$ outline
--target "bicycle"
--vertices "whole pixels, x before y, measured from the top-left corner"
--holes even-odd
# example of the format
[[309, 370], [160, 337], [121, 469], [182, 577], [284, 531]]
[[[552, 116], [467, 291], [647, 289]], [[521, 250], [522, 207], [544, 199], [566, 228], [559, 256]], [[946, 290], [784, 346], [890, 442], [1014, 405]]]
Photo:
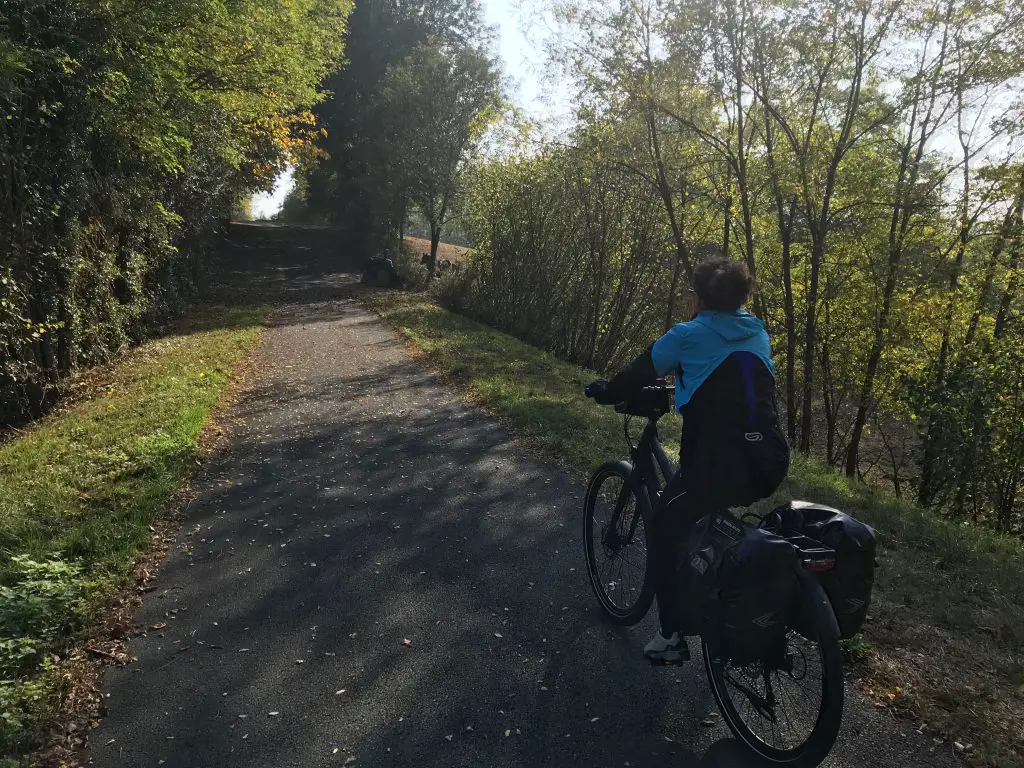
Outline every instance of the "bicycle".
[[[785, 650], [777, 650], [752, 663], [733, 662], [709, 637], [701, 636], [704, 665], [718, 708], [734, 737], [771, 764], [796, 768], [818, 766], [830, 752], [840, 729], [845, 694], [839, 628], [831, 604], [813, 572], [834, 568], [835, 552], [816, 541], [802, 536], [785, 536], [797, 550], [799, 595], [797, 617], [788, 628]], [[632, 461], [609, 461], [599, 466], [591, 475], [584, 502], [584, 534], [588, 575], [601, 607], [612, 622], [622, 626], [634, 625], [645, 617], [654, 600], [653, 566], [647, 555], [648, 523], [673, 469], [658, 436], [658, 421], [672, 410], [672, 386], [660, 385], [644, 388], [628, 401], [615, 405], [615, 411], [625, 415], [624, 432]], [[799, 695], [805, 703], [816, 688], [819, 697], [816, 711], [800, 714], [787, 711]], [[634, 445], [629, 428], [633, 416], [648, 420], [639, 440]], [[599, 554], [617, 566], [616, 577], [600, 568]], [[703, 518], [698, 524], [710, 525], [717, 516], [732, 514], [725, 510]], [[634, 566], [638, 571], [631, 580], [623, 575], [623, 566]], [[791, 683], [799, 689], [797, 694], [786, 693]], [[597, 519], [609, 510], [606, 522]], [[812, 666], [821, 672], [812, 676]]]

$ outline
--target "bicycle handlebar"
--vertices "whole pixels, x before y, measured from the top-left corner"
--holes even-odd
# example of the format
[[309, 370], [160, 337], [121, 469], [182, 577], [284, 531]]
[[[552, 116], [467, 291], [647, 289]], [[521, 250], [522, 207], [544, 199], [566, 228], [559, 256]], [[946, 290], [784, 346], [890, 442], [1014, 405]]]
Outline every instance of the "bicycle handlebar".
[[663, 383], [645, 386], [632, 393], [625, 399], [618, 402], [612, 402], [605, 397], [605, 389], [607, 382], [599, 380], [591, 383], [586, 387], [585, 394], [601, 404], [612, 405], [617, 413], [656, 419], [672, 411], [672, 395], [675, 389], [671, 384]]
[[616, 412], [628, 415], [657, 419], [672, 411], [674, 387], [666, 384], [661, 384], [644, 387], [632, 394], [627, 400], [615, 405]]

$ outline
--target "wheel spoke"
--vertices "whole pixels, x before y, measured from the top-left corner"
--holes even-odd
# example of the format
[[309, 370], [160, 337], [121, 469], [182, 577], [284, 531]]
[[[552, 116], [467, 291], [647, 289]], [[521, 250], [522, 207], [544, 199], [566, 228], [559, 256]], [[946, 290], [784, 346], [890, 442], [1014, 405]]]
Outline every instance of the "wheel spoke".
[[[645, 579], [647, 567], [646, 534], [636, 495], [627, 485], [623, 477], [617, 474], [609, 474], [597, 481], [598, 485], [589, 500], [591, 525], [588, 563], [592, 570], [592, 580], [606, 609], [615, 614], [626, 614], [633, 610], [644, 594]], [[627, 540], [628, 534], [635, 524], [635, 534]]]
[[[825, 680], [830, 679], [823, 647], [817, 641], [809, 641], [795, 633], [788, 638], [788, 665], [767, 667], [764, 662], [740, 665], [725, 659], [717, 659], [714, 647], [707, 644], [705, 650], [709, 655], [709, 672], [716, 681], [713, 688], [724, 715], [732, 726], [744, 734], [743, 739], [753, 748], [771, 760], [782, 762], [802, 753], [817, 731], [827, 706], [837, 706], [833, 697], [826, 697]], [[771, 718], [762, 711], [763, 703], [771, 702]], [[837, 647], [833, 652], [833, 660], [838, 652]]]

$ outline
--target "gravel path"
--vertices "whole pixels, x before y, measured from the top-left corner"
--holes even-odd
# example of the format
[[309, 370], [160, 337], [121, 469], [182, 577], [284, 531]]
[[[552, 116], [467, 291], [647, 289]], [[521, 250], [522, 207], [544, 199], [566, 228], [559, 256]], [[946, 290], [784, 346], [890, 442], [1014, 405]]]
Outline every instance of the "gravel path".
[[[91, 738], [87, 759], [96, 766], [232, 767], [237, 766], [677, 766], [753, 767], [720, 723], [699, 661], [680, 669], [653, 669], [639, 655], [654, 626], [651, 617], [629, 632], [610, 628], [598, 615], [583, 569], [578, 526], [582, 481], [526, 453], [496, 421], [469, 406], [415, 362], [392, 333], [346, 292], [344, 277], [291, 267], [273, 274], [290, 292], [257, 356], [258, 381], [232, 412], [229, 448], [204, 471], [181, 532], [137, 619], [141, 627], [157, 627], [129, 644], [137, 663], [107, 673], [108, 716]], [[829, 766], [956, 766], [947, 751], [850, 695], [843, 733]]]

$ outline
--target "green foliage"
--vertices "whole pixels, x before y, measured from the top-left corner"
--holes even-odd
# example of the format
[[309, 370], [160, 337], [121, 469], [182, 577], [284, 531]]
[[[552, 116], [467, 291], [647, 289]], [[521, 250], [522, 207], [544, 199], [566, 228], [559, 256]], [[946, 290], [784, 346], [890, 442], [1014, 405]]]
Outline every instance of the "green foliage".
[[59, 414], [45, 417], [21, 436], [0, 445], [0, 552], [18, 554], [0, 561], [0, 754], [19, 753], [35, 745], [36, 729], [49, 710], [61, 683], [53, 658], [89, 628], [97, 608], [128, 575], [133, 562], [150, 540], [153, 522], [166, 510], [197, 458], [197, 438], [230, 383], [230, 372], [250, 349], [266, 313], [261, 309], [229, 311], [213, 307], [205, 309], [205, 329], [143, 344]]
[[763, 318], [773, 338], [788, 436], [794, 446], [853, 477], [882, 484], [956, 517], [1024, 534], [1024, 481], [1017, 449], [1024, 408], [1019, 396], [1021, 282], [1018, 277], [1024, 233], [1024, 183], [1020, 161], [1020, 84], [1024, 71], [1024, 13], [1001, 2], [956, 5], [914, 1], [816, 4], [734, 0], [714, 4], [652, 0], [613, 6], [593, 0], [565, 0], [555, 12], [571, 33], [562, 36], [557, 59], [577, 83], [577, 125], [557, 144], [518, 145], [474, 167], [463, 205], [476, 256], [459, 301], [463, 311], [572, 361], [609, 373], [690, 312], [685, 286], [696, 262], [721, 250], [745, 261], [758, 282], [749, 307]]
[[409, 211], [417, 205], [438, 231], [450, 213], [457, 178], [473, 144], [495, 113], [499, 82], [492, 63], [485, 53], [491, 31], [482, 26], [480, 0], [433, 0], [398, 4], [370, 0], [355, 7], [346, 44], [348, 65], [325, 83], [332, 96], [315, 111], [327, 133], [322, 143], [327, 156], [318, 166], [305, 168], [309, 185], [305, 201], [312, 215], [328, 219], [346, 228], [353, 248], [365, 252], [379, 251], [400, 232]]
[[432, 39], [414, 48], [400, 63], [388, 69], [382, 90], [383, 108], [389, 114], [401, 117], [390, 137], [387, 153], [394, 183], [401, 198], [418, 207], [429, 223], [431, 244], [431, 273], [435, 268], [437, 238], [455, 202], [461, 176], [469, 153], [499, 113], [499, 79], [491, 61], [480, 51], [467, 47], [447, 51], [438, 40]]
[[[0, 746], [6, 752], [15, 752], [26, 746], [31, 745], [38, 723], [44, 716], [52, 702], [52, 686], [47, 678], [53, 667], [48, 662], [44, 662], [46, 668], [37, 679], [19, 681], [0, 679]], [[0, 758], [0, 766], [19, 766], [23, 764], [13, 758]]]
[[82, 616], [86, 594], [93, 585], [83, 579], [79, 566], [59, 560], [33, 561], [26, 555], [12, 557], [12, 565], [6, 569], [9, 583], [0, 586], [0, 675], [6, 677], [21, 671], [26, 660], [31, 660], [38, 651], [40, 645], [51, 642], [55, 637], [73, 627]]
[[0, 586], [0, 713], [0, 750], [6, 753], [25, 745], [35, 722], [44, 711], [52, 695], [52, 687], [47, 677], [53, 666], [46, 653], [60, 649], [65, 638], [79, 630], [88, 616], [89, 598], [98, 585], [83, 577], [79, 566], [60, 560], [34, 561], [26, 556], [15, 556], [6, 571], [6, 583]]
[[320, 82], [338, 63], [350, 0], [280, 0], [276, 2], [142, 2], [83, 0], [35, 0], [0, 6], [0, 426], [38, 416], [52, 403], [70, 375], [161, 328], [202, 279], [201, 259], [214, 230], [251, 191], [268, 186], [279, 168], [313, 156], [317, 127], [308, 110], [321, 99]]

